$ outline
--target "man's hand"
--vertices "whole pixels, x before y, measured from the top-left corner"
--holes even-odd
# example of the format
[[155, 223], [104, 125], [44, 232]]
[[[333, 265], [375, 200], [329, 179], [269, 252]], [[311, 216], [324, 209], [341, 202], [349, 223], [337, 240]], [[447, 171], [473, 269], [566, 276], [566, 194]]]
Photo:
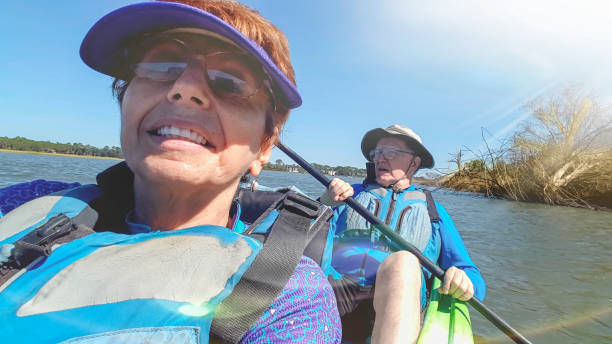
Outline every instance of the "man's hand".
[[336, 206], [342, 204], [344, 200], [353, 195], [354, 191], [350, 184], [338, 178], [333, 178], [329, 185], [328, 189], [321, 195], [320, 200], [323, 204], [330, 206]]
[[437, 290], [442, 294], [449, 294], [455, 298], [462, 301], [466, 301], [472, 298], [474, 294], [474, 288], [472, 282], [464, 271], [454, 266], [447, 269], [447, 270], [444, 276], [444, 280], [442, 286]]

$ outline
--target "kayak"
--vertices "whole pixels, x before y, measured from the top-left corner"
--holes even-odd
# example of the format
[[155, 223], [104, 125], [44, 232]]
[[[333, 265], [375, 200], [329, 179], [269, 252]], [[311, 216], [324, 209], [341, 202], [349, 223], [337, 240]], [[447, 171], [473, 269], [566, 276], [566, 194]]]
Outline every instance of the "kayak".
[[473, 340], [472, 327], [467, 304], [448, 295], [443, 295], [438, 293], [437, 289], [441, 284], [440, 280], [435, 277], [429, 303], [427, 307], [424, 320], [418, 340], [417, 344], [447, 343], [462, 344], [473, 344]]

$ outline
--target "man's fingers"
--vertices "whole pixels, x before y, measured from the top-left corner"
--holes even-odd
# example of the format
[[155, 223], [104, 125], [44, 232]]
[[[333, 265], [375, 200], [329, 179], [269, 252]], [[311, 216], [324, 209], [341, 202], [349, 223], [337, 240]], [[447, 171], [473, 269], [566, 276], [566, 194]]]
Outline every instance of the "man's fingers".
[[473, 285], [472, 285], [471, 281], [468, 283], [469, 285], [467, 289], [461, 296], [460, 296], [456, 298], [462, 301], [467, 301], [471, 299], [473, 297], [474, 293]]
[[455, 276], [454, 280], [451, 284], [451, 287], [452, 291], [448, 294], [451, 294], [453, 297], [458, 298], [463, 295], [463, 294], [468, 287], [468, 284], [466, 280], [465, 274], [461, 271], [459, 271]]
[[354, 191], [351, 185], [339, 179], [335, 178], [330, 182], [329, 190], [333, 193], [333, 199], [336, 201], [343, 201], [347, 198], [353, 195]]
[[463, 276], [462, 271], [458, 270], [455, 270], [450, 284], [450, 288], [448, 292], [448, 294], [452, 295], [454, 297], [459, 294], [459, 295], [463, 293], [461, 289], [461, 287], [464, 281], [463, 280]]
[[345, 199], [353, 195], [353, 189], [350, 185], [346, 185], [342, 193], [343, 198]]
[[451, 267], [445, 273], [443, 285], [439, 289], [440, 294], [448, 294], [462, 301], [466, 301], [472, 298], [474, 293], [473, 285], [471, 281], [465, 272], [455, 267]]
[[446, 272], [444, 276], [444, 280], [442, 286], [439, 288], [439, 292], [443, 294], [448, 294], [450, 289], [451, 283], [456, 270], [456, 268], [454, 267], [450, 267]]

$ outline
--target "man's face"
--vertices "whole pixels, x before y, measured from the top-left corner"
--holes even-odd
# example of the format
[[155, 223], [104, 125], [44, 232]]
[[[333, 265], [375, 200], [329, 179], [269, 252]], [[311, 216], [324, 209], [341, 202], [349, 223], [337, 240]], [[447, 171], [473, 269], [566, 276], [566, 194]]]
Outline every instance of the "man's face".
[[[121, 107], [121, 142], [126, 161], [137, 176], [155, 183], [169, 182], [197, 186], [226, 186], [235, 182], [249, 169], [256, 175], [269, 158], [273, 146], [260, 147], [265, 130], [266, 112], [271, 104], [265, 91], [259, 91], [247, 97], [236, 99], [219, 95], [219, 84], [225, 87], [230, 72], [246, 80], [257, 78], [236, 61], [214, 60], [219, 52], [227, 52], [233, 49], [226, 44], [209, 39], [198, 40], [196, 36], [194, 42], [207, 45], [188, 58], [180, 57], [181, 52], [176, 47], [160, 45], [147, 48], [141, 61], [153, 61], [151, 65], [144, 65], [144, 71], [137, 71], [126, 91]], [[161, 78], [157, 73], [159, 68], [170, 65], [175, 69], [165, 68]], [[182, 58], [184, 62], [177, 71], [174, 61]], [[224, 92], [229, 92], [238, 86], [231, 85]], [[175, 72], [174, 76], [164, 79], [169, 72]], [[170, 60], [173, 64], [159, 64]]]
[[379, 185], [386, 187], [404, 179], [410, 179], [418, 167], [419, 158], [414, 156], [414, 151], [408, 147], [404, 140], [394, 137], [383, 137], [378, 142], [376, 146], [376, 150], [389, 151], [396, 151], [395, 159], [388, 159], [383, 156], [386, 154], [380, 154], [374, 159], [376, 174], [376, 180]]

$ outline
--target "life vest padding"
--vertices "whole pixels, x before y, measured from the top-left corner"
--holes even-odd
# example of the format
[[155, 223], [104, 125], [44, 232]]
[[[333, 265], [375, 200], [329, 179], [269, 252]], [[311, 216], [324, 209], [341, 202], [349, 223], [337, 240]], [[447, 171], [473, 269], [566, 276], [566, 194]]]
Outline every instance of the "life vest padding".
[[[383, 188], [376, 184], [368, 184], [363, 191], [358, 193], [355, 198], [358, 202], [369, 210], [385, 223], [422, 252], [428, 244], [432, 234], [430, 213], [428, 206], [426, 194], [417, 190], [409, 190], [399, 193], [395, 193], [389, 189]], [[346, 228], [342, 236], [355, 237], [351, 232], [357, 229], [361, 234], [363, 229], [372, 229], [371, 224], [364, 218], [352, 209], [346, 209]], [[379, 232], [372, 230], [370, 238], [372, 242], [387, 239], [381, 238]], [[397, 249], [391, 241], [386, 243], [393, 249]]]
[[[154, 232], [132, 235], [127, 235], [108, 232], [92, 234], [59, 247], [40, 265], [32, 268], [9, 285], [0, 295], [0, 308], [11, 317], [0, 324], [0, 332], [8, 338], [29, 341], [54, 342], [95, 334], [103, 335], [125, 329], [158, 328], [169, 326], [189, 326], [199, 328], [198, 342], [208, 343], [208, 332], [217, 306], [227, 297], [257, 256], [262, 245], [255, 240], [235, 233], [223, 227], [201, 226], [178, 231]], [[216, 259], [216, 264], [205, 264]]]
[[[47, 281], [33, 297], [19, 308], [17, 316], [25, 316], [139, 299], [158, 299], [193, 305], [208, 305], [226, 286], [228, 280], [237, 273], [246, 271], [247, 266], [243, 266], [243, 262], [253, 260], [261, 245], [253, 241], [249, 243], [247, 238], [233, 236], [228, 233], [218, 236], [219, 228], [203, 228], [195, 235], [157, 236], [145, 241], [133, 242], [120, 237], [114, 244], [110, 241], [98, 238], [101, 234], [88, 237], [80, 247], [65, 246], [53, 254], [54, 261], [61, 259], [69, 260], [74, 255], [88, 254], [59, 271]], [[225, 257], [214, 264], [201, 264], [209, 261], [211, 257]], [[163, 284], [150, 277], [163, 275]], [[41, 267], [37, 274], [44, 273]]]
[[[383, 188], [376, 184], [366, 184], [355, 197], [358, 202], [372, 212], [385, 223], [422, 252], [435, 250], [432, 239], [433, 233], [431, 208], [428, 207], [429, 202], [433, 202], [433, 198], [420, 190], [406, 190], [400, 193], [395, 193], [389, 189]], [[340, 275], [350, 279], [361, 285], [373, 285], [379, 265], [390, 253], [402, 249], [382, 235], [366, 220], [354, 210], [349, 208], [346, 212], [346, 226], [344, 230], [336, 240], [333, 255], [333, 267]]]

